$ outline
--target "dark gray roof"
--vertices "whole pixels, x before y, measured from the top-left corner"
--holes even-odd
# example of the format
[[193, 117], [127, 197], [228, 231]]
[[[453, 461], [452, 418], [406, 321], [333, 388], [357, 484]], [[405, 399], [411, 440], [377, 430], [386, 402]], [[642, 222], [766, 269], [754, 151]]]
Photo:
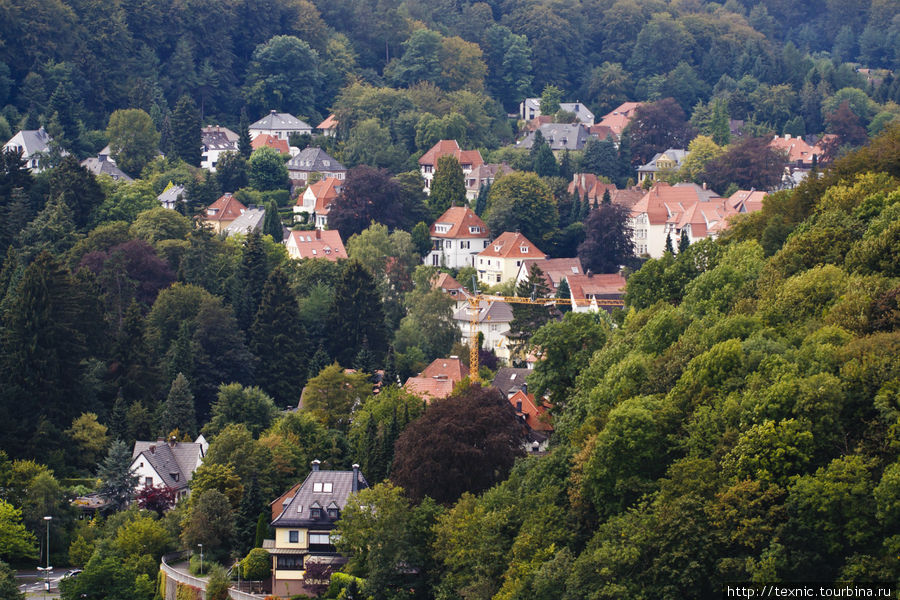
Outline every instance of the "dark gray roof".
[[[358, 477], [356, 489], [360, 490], [368, 487], [368, 483], [362, 473], [358, 471], [317, 470], [311, 472], [298, 490], [295, 496], [287, 502], [283, 511], [273, 522], [272, 526], [285, 527], [297, 527], [330, 529], [334, 522], [327, 516], [327, 509], [331, 506], [336, 506], [339, 510], [343, 510], [353, 489], [354, 477]], [[311, 519], [311, 508], [318, 506], [321, 510], [322, 517], [318, 519]], [[332, 492], [316, 491], [321, 483], [324, 490], [327, 483], [331, 484]]]
[[116, 166], [113, 162], [105, 158], [102, 153], [96, 157], [90, 157], [81, 162], [80, 164], [95, 175], [107, 175], [117, 181], [131, 182], [133, 179]]
[[272, 109], [269, 114], [249, 126], [249, 130], [262, 130], [303, 131], [312, 131], [311, 126], [288, 113], [279, 113]]
[[[502, 323], [511, 322], [513, 318], [513, 312], [511, 307], [508, 303], [501, 301], [489, 301], [481, 300], [479, 303], [478, 323], [488, 321], [498, 323]], [[454, 315], [454, 319], [469, 322], [471, 319], [470, 309], [468, 305], [458, 309]]]
[[[16, 134], [21, 136], [21, 140], [23, 148], [23, 152], [24, 156], [29, 157], [38, 152], [45, 152], [49, 150], [49, 143], [51, 139], [50, 135], [42, 127], [37, 130], [21, 130]], [[6, 143], [11, 143], [15, 138], [15, 137]]]
[[500, 390], [506, 397], [522, 389], [523, 384], [526, 382], [526, 378], [532, 371], [526, 368], [520, 368], [503, 367], [499, 368], [493, 381], [492, 386]]
[[234, 151], [238, 151], [238, 142], [230, 140], [225, 132], [221, 131], [203, 131], [201, 134], [201, 142], [204, 151], [215, 150]]
[[[243, 213], [228, 225], [225, 229], [226, 235], [233, 235], [238, 233], [242, 234], [246, 234], [252, 231], [257, 231], [261, 229], [265, 216], [265, 209], [259, 208], [247, 208]], [[274, 240], [280, 243], [282, 240]]]
[[161, 441], [152, 442], [136, 440], [132, 456], [133, 460], [142, 455], [161, 477], [167, 486], [175, 489], [179, 489], [187, 487], [193, 473], [200, 464], [203, 452], [201, 444], [195, 443], [178, 442], [171, 444]]
[[[569, 124], [552, 123], [542, 125], [539, 129], [552, 150], [582, 150], [589, 136], [588, 128], [579, 123]], [[534, 133], [528, 135], [525, 139], [518, 143], [517, 147], [529, 149], [533, 146]]]
[[664, 155], [675, 160], [677, 169], [681, 165], [686, 157], [689, 153], [687, 150], [670, 148], [664, 152], [656, 153], [648, 163], [637, 168], [638, 172], [655, 172], [660, 170], [657, 164], [658, 159]]
[[172, 185], [158, 195], [157, 199], [165, 206], [168, 205], [173, 205], [178, 201], [178, 197], [182, 195], [182, 201], [185, 201], [183, 196], [185, 189], [185, 187], [181, 185]]
[[287, 163], [288, 170], [312, 172], [318, 172], [327, 171], [331, 172], [338, 171], [345, 171], [346, 168], [320, 148], [314, 147], [307, 147], [289, 160]]

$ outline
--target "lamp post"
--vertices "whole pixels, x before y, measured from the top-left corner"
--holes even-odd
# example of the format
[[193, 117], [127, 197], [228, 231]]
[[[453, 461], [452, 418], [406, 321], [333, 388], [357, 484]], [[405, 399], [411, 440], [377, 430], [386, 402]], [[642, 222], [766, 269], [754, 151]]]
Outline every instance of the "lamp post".
[[203, 571], [203, 544], [198, 542], [198, 546], [200, 550], [200, 574], [202, 577]]
[[49, 531], [50, 521], [52, 520], [52, 516], [44, 516], [43, 518], [46, 523], [46, 543], [45, 547], [46, 557], [45, 568], [38, 567], [38, 571], [43, 571], [45, 575], [44, 593], [49, 592], [50, 584], [50, 572], [52, 568], [49, 564], [49, 539], [50, 541]]

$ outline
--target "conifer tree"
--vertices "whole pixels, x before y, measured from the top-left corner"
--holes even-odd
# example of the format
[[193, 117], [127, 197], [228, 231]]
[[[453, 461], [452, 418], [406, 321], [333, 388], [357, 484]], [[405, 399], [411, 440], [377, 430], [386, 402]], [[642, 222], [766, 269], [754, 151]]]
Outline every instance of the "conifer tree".
[[452, 206], [459, 206], [465, 204], [465, 181], [461, 165], [452, 154], [439, 157], [430, 193], [427, 202], [433, 218], [437, 218]]
[[193, 378], [195, 364], [194, 357], [194, 350], [192, 342], [193, 333], [189, 322], [182, 322], [179, 326], [179, 330], [176, 338], [172, 343], [165, 355], [166, 373], [168, 380], [174, 380], [180, 374], [184, 374], [185, 378]]
[[144, 318], [140, 306], [133, 299], [131, 304], [126, 308], [117, 334], [112, 356], [114, 367], [112, 371], [115, 378], [115, 385], [123, 395], [131, 400], [138, 399], [149, 401], [154, 399], [164, 382], [161, 377], [161, 372], [152, 358], [144, 337]]
[[235, 530], [236, 550], [238, 555], [244, 555], [250, 550], [254, 541], [260, 512], [267, 505], [257, 480], [254, 476], [246, 485], [235, 515]]
[[397, 371], [393, 345], [388, 348], [384, 363], [384, 373], [382, 381], [384, 385], [397, 385], [399, 378]]
[[[560, 282], [555, 295], [556, 298], [567, 301], [571, 299], [571, 291], [567, 279], [563, 278]], [[568, 302], [561, 302], [556, 305], [556, 307], [560, 312], [564, 313], [571, 310], [571, 304]]]
[[277, 406], [296, 405], [307, 378], [307, 333], [302, 323], [297, 300], [291, 289], [287, 275], [282, 268], [275, 269], [265, 283], [258, 311], [250, 331], [250, 350], [259, 360], [256, 372], [256, 381], [263, 390], [272, 397]]
[[603, 205], [607, 205], [611, 204], [611, 196], [608, 188], [604, 192], [602, 199], [602, 203]]
[[128, 405], [124, 398], [120, 389], [116, 397], [108, 422], [109, 433], [111, 439], [119, 439], [126, 440], [128, 429], [127, 417]]
[[672, 240], [670, 234], [667, 234], [665, 246], [665, 252], [669, 253], [670, 254], [674, 254], [674, 249]]
[[243, 249], [241, 261], [232, 288], [232, 304], [238, 324], [244, 331], [248, 331], [259, 307], [264, 283], [268, 277], [267, 260], [258, 231], [252, 231], [248, 236]]
[[321, 371], [323, 369], [332, 363], [331, 357], [325, 349], [323, 344], [320, 342], [317, 350], [310, 360], [307, 375], [307, 379], [311, 379], [317, 376]]
[[249, 121], [247, 115], [246, 107], [242, 107], [240, 115], [240, 120], [238, 146], [238, 151], [245, 159], [249, 159], [252, 153], [251, 137], [249, 131]]
[[574, 171], [568, 148], [563, 151], [558, 170], [558, 175], [567, 181], [572, 179]]
[[534, 133], [533, 145], [529, 155], [531, 162], [531, 169], [541, 177], [550, 177], [559, 175], [559, 166], [554, 156], [550, 147], [539, 130]]
[[[524, 350], [530, 337], [536, 330], [549, 321], [550, 317], [548, 307], [539, 305], [513, 304], [513, 319], [510, 323], [510, 331], [508, 335], [516, 352]], [[516, 296], [531, 298], [545, 298], [550, 297], [550, 289], [546, 282], [543, 272], [535, 262], [529, 270], [527, 278], [521, 281], [516, 287]]]
[[351, 365], [364, 340], [368, 341], [369, 347], [377, 362], [382, 359], [387, 348], [387, 338], [383, 306], [373, 278], [367, 269], [359, 261], [352, 260], [347, 262], [342, 273], [335, 286], [334, 301], [329, 313], [328, 330], [331, 335], [331, 354], [341, 365]]
[[486, 209], [488, 196], [489, 195], [490, 185], [486, 184], [482, 184], [475, 202], [474, 211], [480, 218], [483, 215]]
[[195, 102], [190, 96], [184, 95], [178, 100], [171, 117], [172, 143], [173, 154], [188, 164], [196, 167], [200, 166], [202, 150], [201, 145], [201, 117]]
[[588, 218], [590, 211], [590, 203], [587, 189], [585, 190], [582, 202], [580, 208], [579, 221], [583, 222]]
[[377, 367], [374, 356], [369, 348], [367, 339], [364, 338], [363, 343], [354, 359], [353, 368], [360, 372], [364, 373], [370, 376], [370, 379], [374, 379], [374, 374], [377, 369]]
[[116, 440], [111, 445], [107, 455], [99, 467], [97, 476], [102, 482], [99, 492], [100, 496], [108, 500], [118, 510], [124, 509], [130, 503], [134, 496], [134, 491], [138, 484], [138, 476], [134, 474], [131, 468], [132, 459], [131, 450], [128, 444], [121, 440]]
[[254, 548], [261, 548], [265, 539], [268, 537], [269, 521], [270, 515], [268, 511], [264, 511], [259, 514], [256, 525], [256, 529], [254, 543]]
[[284, 232], [282, 222], [276, 205], [274, 201], [269, 201], [266, 205], [263, 227], [263, 233], [271, 236], [276, 243], [281, 243], [284, 239]]
[[572, 206], [569, 218], [570, 224], [578, 222], [580, 220], [581, 208], [581, 200], [580, 195], [577, 189], [575, 189], [572, 194]]
[[178, 373], [171, 386], [166, 400], [163, 404], [159, 420], [161, 434], [166, 435], [176, 429], [180, 432], [188, 435], [193, 439], [197, 431], [197, 426], [195, 412], [194, 397], [187, 379], [182, 373]]
[[159, 148], [163, 155], [168, 158], [176, 158], [174, 146], [175, 141], [174, 139], [170, 115], [166, 114], [163, 119], [160, 129], [160, 143]]
[[679, 254], [680, 254], [688, 249], [690, 245], [690, 241], [686, 229], [682, 229], [679, 241], [678, 250]]

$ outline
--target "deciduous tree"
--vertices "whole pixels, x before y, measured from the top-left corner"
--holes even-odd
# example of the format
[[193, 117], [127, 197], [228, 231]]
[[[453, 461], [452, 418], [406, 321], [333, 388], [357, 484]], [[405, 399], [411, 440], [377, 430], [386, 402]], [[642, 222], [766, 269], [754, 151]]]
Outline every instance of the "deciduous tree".
[[157, 155], [160, 137], [149, 115], [141, 109], [126, 109], [114, 112], [110, 117], [106, 133], [109, 141], [112, 158], [116, 161], [116, 165], [124, 171], [134, 176], [139, 176], [145, 165]]

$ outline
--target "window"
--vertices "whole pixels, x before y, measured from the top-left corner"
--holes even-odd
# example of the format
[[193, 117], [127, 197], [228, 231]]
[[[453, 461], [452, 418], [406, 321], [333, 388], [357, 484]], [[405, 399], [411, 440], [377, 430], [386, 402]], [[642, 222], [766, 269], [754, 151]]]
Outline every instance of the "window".
[[304, 555], [276, 555], [276, 569], [281, 570], [293, 570], [300, 571], [304, 570], [303, 561], [304, 563]]
[[523, 245], [520, 248], [521, 253], [526, 254], [524, 253], [528, 253], [528, 247]]
[[452, 248], [452, 240], [446, 240], [445, 243], [445, 247], [449, 249], [450, 248]]
[[333, 520], [337, 520], [339, 516], [339, 510], [336, 508], [328, 508], [327, 511], [329, 519]]
[[497, 275], [496, 276], [496, 282], [499, 283], [501, 282], [501, 275], [499, 274]]
[[333, 482], [314, 482], [313, 487], [313, 493], [332, 493], [333, 487]]
[[323, 483], [323, 492], [326, 493], [332, 493], [333, 489], [333, 485], [332, 482], [327, 482]]
[[315, 482], [313, 485], [313, 492], [316, 493], [321, 493], [322, 491], [322, 483], [320, 482]]
[[145, 477], [145, 486], [150, 487], [154, 486], [153, 485], [153, 480], [152, 476], [147, 476], [149, 477]]
[[289, 533], [289, 543], [299, 543], [299, 531], [297, 530], [290, 530]]
[[322, 517], [321, 508], [311, 508], [310, 511], [310, 518], [313, 519], [319, 519]]
[[317, 545], [330, 545], [331, 540], [330, 538], [330, 534], [326, 533], [309, 533], [309, 542], [310, 546]]

